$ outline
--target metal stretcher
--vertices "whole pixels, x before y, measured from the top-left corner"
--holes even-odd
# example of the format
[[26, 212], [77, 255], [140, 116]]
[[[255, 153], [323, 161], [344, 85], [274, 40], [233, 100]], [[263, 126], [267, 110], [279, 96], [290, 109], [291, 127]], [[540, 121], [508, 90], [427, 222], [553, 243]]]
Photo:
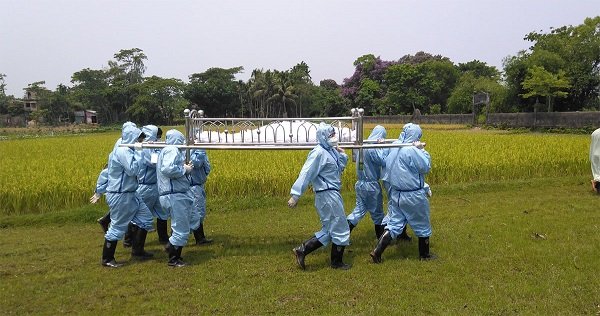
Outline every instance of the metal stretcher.
[[[206, 118], [202, 110], [185, 110], [185, 132], [186, 144], [173, 146], [187, 150], [187, 158], [189, 158], [189, 149], [226, 150], [308, 150], [317, 145], [316, 134], [319, 123], [323, 122], [331, 125], [335, 130], [339, 140], [339, 146], [345, 149], [356, 149], [357, 155], [353, 155], [353, 160], [357, 159], [362, 162], [362, 149], [375, 148], [386, 148], [412, 146], [412, 144], [393, 144], [398, 139], [389, 139], [374, 141], [364, 139], [364, 110], [360, 108], [353, 108], [349, 117], [289, 118]], [[167, 145], [163, 142], [149, 143], [123, 144], [121, 146], [133, 147], [137, 149], [150, 148], [161, 148]]]

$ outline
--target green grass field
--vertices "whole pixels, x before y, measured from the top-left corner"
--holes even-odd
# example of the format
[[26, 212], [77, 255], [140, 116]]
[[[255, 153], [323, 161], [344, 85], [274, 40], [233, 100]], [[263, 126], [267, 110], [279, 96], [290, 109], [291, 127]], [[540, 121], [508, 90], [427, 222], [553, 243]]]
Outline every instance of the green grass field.
[[[292, 157], [295, 169], [282, 171], [282, 162], [276, 162], [264, 184], [257, 179], [262, 175], [249, 172], [248, 183], [235, 185], [246, 178], [237, 165], [227, 169], [225, 161], [237, 155], [223, 151], [210, 155], [216, 170], [209, 178], [206, 227], [207, 235], [216, 241], [210, 245], [184, 247], [183, 257], [190, 266], [178, 269], [170, 268], [154, 233], [149, 233], [146, 249], [155, 253], [155, 258], [146, 262], [132, 261], [120, 242], [115, 257], [126, 265], [119, 269], [102, 268], [100, 262], [103, 233], [94, 220], [108, 210], [105, 204], [87, 205], [74, 197], [71, 207], [46, 205], [46, 211], [0, 211], [0, 290], [1, 314], [55, 315], [60, 314], [227, 314], [250, 315], [279, 314], [482, 314], [591, 315], [600, 314], [600, 274], [599, 196], [591, 192], [587, 152], [589, 143], [587, 135], [512, 134], [499, 131], [472, 131], [461, 129], [432, 131], [425, 135], [433, 158], [431, 211], [433, 231], [430, 250], [439, 256], [438, 261], [419, 262], [416, 241], [391, 245], [384, 253], [382, 265], [373, 264], [368, 254], [376, 244], [372, 223], [367, 216], [353, 232], [344, 259], [354, 267], [346, 272], [329, 268], [329, 246], [307, 256], [307, 271], [302, 271], [296, 265], [291, 250], [320, 228], [312, 194], [306, 193], [295, 210], [287, 208], [287, 190], [297, 173], [306, 154]], [[78, 183], [62, 172], [65, 183], [84, 198], [91, 195], [90, 179], [95, 180], [97, 159], [88, 155], [80, 159], [76, 174], [93, 173]], [[113, 134], [51, 138], [69, 148], [92, 140], [104, 151], [111, 148]], [[344, 176], [344, 202], [348, 214], [354, 206], [352, 163]], [[0, 160], [0, 174], [25, 167], [6, 166], [8, 162], [16, 163], [23, 152], [16, 148], [17, 154], [6, 152]], [[278, 187], [262, 194], [255, 192], [248, 197], [241, 194], [253, 188], [267, 187], [269, 183]], [[4, 149], [32, 143], [33, 139], [0, 142]], [[60, 182], [55, 179], [43, 183], [45, 166], [34, 179], [44, 188]], [[11, 181], [31, 188], [31, 178], [16, 176]], [[15, 191], [4, 182], [0, 187], [0, 192]], [[35, 196], [24, 196], [33, 205], [37, 205]], [[78, 145], [89, 151], [93, 145]]]

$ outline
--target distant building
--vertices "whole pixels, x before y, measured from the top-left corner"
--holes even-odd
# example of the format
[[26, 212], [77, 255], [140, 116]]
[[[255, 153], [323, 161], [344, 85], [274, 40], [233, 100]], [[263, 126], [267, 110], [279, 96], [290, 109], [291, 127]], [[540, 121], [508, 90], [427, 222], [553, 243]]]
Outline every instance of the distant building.
[[95, 111], [89, 110], [86, 110], [82, 111], [76, 111], [74, 112], [75, 116], [75, 123], [78, 124], [97, 124], [97, 112]]
[[36, 95], [35, 92], [31, 91], [26, 91], [26, 92], [23, 99], [23, 109], [30, 112], [33, 111], [37, 111], [37, 104], [38, 100]]

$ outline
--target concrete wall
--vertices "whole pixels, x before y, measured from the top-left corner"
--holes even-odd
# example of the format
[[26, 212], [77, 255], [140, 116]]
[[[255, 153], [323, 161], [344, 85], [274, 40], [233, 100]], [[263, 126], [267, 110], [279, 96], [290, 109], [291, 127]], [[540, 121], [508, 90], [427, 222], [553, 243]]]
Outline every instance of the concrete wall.
[[439, 114], [437, 115], [422, 115], [418, 116], [408, 115], [376, 116], [365, 118], [365, 123], [376, 124], [402, 124], [410, 122], [420, 124], [473, 124], [473, 114]]
[[[511, 127], [540, 128], [572, 128], [595, 127], [600, 127], [600, 112], [539, 112], [535, 113], [490, 113], [487, 118], [487, 125]], [[473, 124], [474, 119], [472, 114], [441, 114], [437, 115], [422, 115], [418, 116], [408, 115], [381, 116], [365, 117], [365, 123], [376, 124], [402, 124], [410, 122], [421, 124]]]
[[541, 128], [551, 128], [555, 127], [560, 128], [579, 128], [592, 126], [593, 127], [600, 126], [600, 112], [538, 112], [534, 113], [490, 113], [487, 118], [487, 125], [514, 127]]

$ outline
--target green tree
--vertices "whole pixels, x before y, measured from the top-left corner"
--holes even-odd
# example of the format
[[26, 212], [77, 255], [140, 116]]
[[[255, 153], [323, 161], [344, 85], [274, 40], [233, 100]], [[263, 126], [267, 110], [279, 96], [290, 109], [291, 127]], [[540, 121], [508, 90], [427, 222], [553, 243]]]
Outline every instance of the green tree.
[[134, 89], [134, 85], [141, 83], [144, 77], [143, 76], [146, 69], [144, 62], [147, 58], [141, 49], [136, 48], [126, 49], [121, 50], [113, 56], [115, 59], [108, 62], [109, 67], [108, 71], [109, 87], [107, 91], [107, 99], [113, 112], [117, 114], [117, 120], [119, 121], [125, 118], [121, 114], [125, 114], [128, 108], [134, 101], [136, 97]]
[[558, 74], [553, 74], [540, 66], [534, 66], [528, 70], [530, 71], [522, 84], [527, 93], [523, 94], [523, 98], [537, 97], [541, 96], [546, 98], [547, 112], [553, 112], [552, 103], [554, 97], [566, 97], [568, 94], [567, 90], [571, 87], [568, 78], [565, 77], [565, 72], [560, 70]]
[[507, 107], [506, 96], [507, 92], [507, 88], [499, 83], [496, 79], [488, 77], [477, 76], [472, 72], [467, 72], [462, 75], [452, 93], [448, 99], [448, 108], [447, 112], [453, 114], [472, 113], [473, 107], [473, 96], [475, 92], [480, 91], [489, 93], [490, 99], [489, 112], [513, 112], [517, 109]]
[[178, 79], [166, 79], [155, 76], [151, 76], [135, 86], [136, 96], [133, 104], [127, 109], [127, 113], [133, 120], [142, 124], [172, 124], [175, 117], [180, 116], [188, 102], [183, 99], [183, 92], [185, 88], [185, 83]]
[[288, 117], [288, 113], [293, 112], [287, 107], [291, 105], [295, 106], [294, 116], [297, 117], [299, 116], [298, 108], [297, 108], [295, 100], [298, 96], [294, 94], [294, 87], [291, 76], [289, 72], [281, 72], [275, 71], [275, 87], [274, 94], [267, 99], [267, 102], [273, 103], [278, 110], [277, 116]]
[[71, 91], [72, 98], [79, 103], [82, 109], [89, 109], [97, 111], [98, 118], [98, 122], [109, 123], [117, 122], [119, 118], [119, 114], [111, 105], [109, 101], [110, 94], [109, 77], [108, 73], [103, 70], [94, 70], [87, 68], [74, 73], [71, 77], [72, 86]]
[[426, 67], [420, 67], [420, 65], [404, 64], [397, 64], [389, 67], [385, 75], [385, 80], [387, 84], [388, 88], [384, 103], [388, 109], [383, 109], [382, 113], [390, 114], [395, 113], [412, 113], [417, 109], [425, 109], [431, 102], [431, 96], [440, 91], [441, 87], [441, 82], [435, 78], [434, 73], [426, 71]]
[[499, 79], [500, 77], [500, 73], [495, 66], [488, 66], [487, 63], [478, 60], [474, 60], [466, 63], [458, 63], [458, 69], [462, 74], [467, 73], [472, 73], [476, 77], [483, 77]]
[[200, 106], [208, 117], [227, 117], [239, 115], [240, 107], [238, 92], [238, 83], [234, 76], [243, 70], [243, 67], [228, 68], [230, 69], [216, 68], [211, 68], [202, 73], [197, 73], [190, 75], [190, 83], [186, 85], [183, 96], [191, 103]]

